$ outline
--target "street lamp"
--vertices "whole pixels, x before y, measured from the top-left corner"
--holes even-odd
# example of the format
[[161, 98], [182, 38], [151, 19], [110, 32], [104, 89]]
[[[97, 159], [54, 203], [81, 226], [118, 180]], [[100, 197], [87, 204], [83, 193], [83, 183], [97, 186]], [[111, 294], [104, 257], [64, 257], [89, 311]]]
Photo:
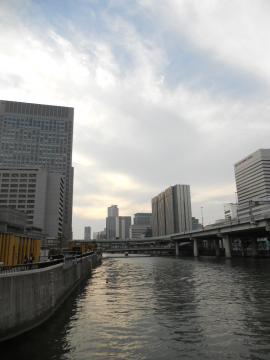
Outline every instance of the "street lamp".
[[200, 210], [201, 208], [201, 219], [202, 227], [204, 227], [204, 224], [203, 219], [204, 221], [203, 216], [203, 206], [201, 206]]

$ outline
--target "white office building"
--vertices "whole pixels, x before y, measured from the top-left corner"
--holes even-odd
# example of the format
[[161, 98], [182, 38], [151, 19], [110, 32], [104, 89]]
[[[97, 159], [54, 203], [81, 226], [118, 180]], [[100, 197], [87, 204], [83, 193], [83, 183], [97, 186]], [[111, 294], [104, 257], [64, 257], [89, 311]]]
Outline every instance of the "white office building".
[[50, 172], [44, 168], [32, 167], [34, 168], [0, 168], [0, 208], [7, 208], [16, 209], [26, 214], [27, 226], [41, 229], [45, 238], [58, 238], [63, 232], [64, 200], [64, 179], [62, 175], [56, 172]]
[[260, 149], [246, 157], [234, 165], [238, 202], [238, 215], [239, 219], [250, 218], [250, 216], [260, 216], [270, 212], [270, 201], [267, 203], [254, 206], [250, 201], [261, 201], [270, 198], [270, 149]]

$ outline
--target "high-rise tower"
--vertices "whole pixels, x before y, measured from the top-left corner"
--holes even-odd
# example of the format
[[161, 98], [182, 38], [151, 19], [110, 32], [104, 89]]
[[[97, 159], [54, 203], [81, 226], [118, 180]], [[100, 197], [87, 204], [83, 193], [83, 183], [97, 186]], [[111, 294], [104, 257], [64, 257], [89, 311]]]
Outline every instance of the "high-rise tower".
[[191, 203], [190, 192], [190, 185], [175, 185], [171, 186], [161, 193], [152, 199], [152, 222], [153, 236], [159, 236], [182, 232], [187, 231], [191, 231], [192, 227]]
[[44, 167], [49, 170], [61, 173], [64, 179], [64, 212], [63, 235], [66, 240], [70, 240], [72, 236], [72, 218], [73, 184], [72, 150], [73, 132], [73, 123], [74, 109], [69, 107], [54, 106], [10, 101], [0, 101], [0, 166], [22, 168], [32, 166]]
[[106, 219], [106, 236], [108, 240], [112, 240], [120, 238], [119, 237], [119, 210], [117, 206], [118, 205], [113, 205], [109, 207], [108, 208], [108, 215]]
[[[259, 149], [238, 162], [234, 165], [238, 202], [238, 214], [239, 218], [250, 217], [250, 200], [257, 200], [270, 199], [270, 149]], [[266, 212], [270, 212], [270, 204], [265, 204], [254, 207], [252, 210], [253, 215], [258, 215]]]

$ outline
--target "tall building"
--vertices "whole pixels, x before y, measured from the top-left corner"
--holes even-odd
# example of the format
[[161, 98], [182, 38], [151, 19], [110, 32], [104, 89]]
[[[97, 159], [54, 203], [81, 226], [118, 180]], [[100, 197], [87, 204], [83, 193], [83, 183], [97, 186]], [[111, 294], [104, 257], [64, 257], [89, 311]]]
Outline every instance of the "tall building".
[[86, 226], [84, 229], [84, 240], [86, 241], [90, 241], [91, 239], [91, 226]]
[[112, 240], [120, 238], [119, 237], [119, 210], [117, 206], [118, 205], [113, 205], [109, 207], [108, 208], [108, 215], [106, 219], [106, 236], [108, 240]]
[[64, 203], [63, 226], [63, 235], [66, 240], [70, 240], [72, 236], [72, 218], [73, 184], [72, 151], [73, 129], [73, 119], [74, 109], [69, 107], [54, 106], [10, 101], [0, 101], [0, 167], [15, 167], [20, 168], [25, 167], [40, 166], [45, 167], [50, 171], [58, 172], [62, 174], [64, 181]]
[[152, 213], [138, 213], [134, 214], [134, 224], [130, 226], [129, 235], [130, 239], [140, 239], [144, 238], [146, 234], [152, 233], [152, 229], [151, 225], [152, 221]]
[[119, 216], [119, 239], [124, 240], [129, 239], [129, 231], [131, 224], [131, 217], [129, 216]]
[[64, 178], [59, 172], [50, 172], [46, 169], [37, 167], [29, 168], [0, 168], [0, 208], [9, 208], [18, 210], [26, 214], [26, 226], [41, 229], [45, 237], [58, 238], [62, 235], [63, 231]]
[[[238, 202], [238, 214], [239, 220], [250, 216], [251, 209], [250, 204], [250, 200], [258, 200], [269, 199], [270, 195], [270, 149], [259, 149], [238, 162], [234, 165]], [[253, 215], [259, 215], [270, 211], [270, 204], [265, 204], [263, 205], [255, 206], [252, 210]]]
[[187, 231], [191, 231], [192, 227], [191, 205], [190, 190], [190, 185], [175, 185], [170, 187], [152, 199], [152, 224], [153, 236], [159, 236], [182, 232]]
[[108, 207], [108, 217], [118, 217], [119, 215], [119, 210], [117, 205], [110, 205], [112, 206]]
[[151, 225], [152, 217], [152, 213], [138, 213], [134, 214], [134, 225]]

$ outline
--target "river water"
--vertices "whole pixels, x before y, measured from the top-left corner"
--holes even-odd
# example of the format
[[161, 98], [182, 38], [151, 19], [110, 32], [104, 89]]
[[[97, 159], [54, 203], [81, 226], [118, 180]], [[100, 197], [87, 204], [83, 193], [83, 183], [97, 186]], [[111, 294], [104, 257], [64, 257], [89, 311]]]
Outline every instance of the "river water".
[[230, 260], [210, 258], [199, 259], [187, 258], [145, 257], [115, 257], [103, 259], [103, 264], [94, 271], [91, 278], [83, 284], [50, 320], [38, 328], [17, 339], [1, 345], [1, 359], [56, 360], [63, 359], [67, 360], [146, 359], [197, 359], [201, 360], [206, 359], [270, 359], [270, 261], [266, 259], [256, 260], [243, 258]]

